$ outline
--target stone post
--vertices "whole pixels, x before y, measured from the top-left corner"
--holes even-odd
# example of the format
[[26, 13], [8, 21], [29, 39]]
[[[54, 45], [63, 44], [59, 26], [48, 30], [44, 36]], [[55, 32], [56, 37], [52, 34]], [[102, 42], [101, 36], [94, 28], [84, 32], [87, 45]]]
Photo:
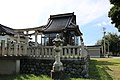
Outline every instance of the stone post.
[[20, 57], [21, 55], [21, 43], [18, 43], [18, 51], [19, 49], [18, 54]]
[[20, 34], [17, 34], [17, 42], [16, 47], [17, 51], [15, 51], [19, 54], [16, 55], [20, 55], [21, 54], [21, 50], [20, 41]]
[[81, 74], [83, 78], [84, 76], [86, 79], [89, 75], [88, 74], [88, 64], [89, 66], [88, 61], [88, 53], [85, 48], [84, 45], [84, 43], [82, 37], [80, 38], [81, 40], [81, 60], [82, 66], [81, 64], [82, 70]]
[[11, 53], [11, 41], [9, 40], [7, 41], [8, 53], [7, 53], [10, 57]]
[[1, 47], [2, 53], [1, 51], [2, 55], [1, 53], [2, 57], [5, 53], [5, 40], [1, 40]]
[[62, 49], [60, 45], [61, 45], [62, 42], [63, 44], [63, 40], [60, 39], [60, 35], [58, 34], [57, 33], [55, 40], [54, 38], [53, 42], [55, 45], [54, 49], [55, 53], [55, 61], [53, 65], [53, 69], [51, 71], [51, 75], [52, 79], [57, 80], [63, 80], [63, 65], [61, 61], [60, 60], [60, 53]]
[[20, 36], [21, 35], [17, 34], [17, 43], [20, 43]]
[[81, 57], [87, 57], [87, 53], [84, 48], [86, 48], [84, 46], [84, 42], [81, 42]]
[[18, 50], [18, 43], [17, 45], [15, 41], [13, 42], [14, 48], [14, 55], [17, 56]]

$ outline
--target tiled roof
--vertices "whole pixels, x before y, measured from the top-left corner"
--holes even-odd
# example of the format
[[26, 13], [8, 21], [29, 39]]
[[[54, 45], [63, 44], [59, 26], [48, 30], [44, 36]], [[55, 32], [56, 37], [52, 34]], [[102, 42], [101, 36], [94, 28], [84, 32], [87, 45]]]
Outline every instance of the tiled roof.
[[1, 24], [0, 25], [0, 34], [4, 34], [2, 33], [12, 35], [16, 34], [14, 31], [14, 29], [7, 27]]
[[44, 33], [52, 33], [57, 32], [55, 33], [60, 32], [61, 32], [66, 29], [69, 29], [77, 31], [76, 33], [79, 35], [81, 35], [82, 34], [79, 29], [79, 28], [76, 24], [76, 15], [75, 17], [74, 13], [68, 13], [64, 14], [52, 15], [51, 14], [48, 22], [48, 24], [46, 26], [46, 30], [45, 28]]
[[46, 32], [61, 32], [61, 30], [65, 29], [65, 28], [67, 25], [68, 20], [69, 22], [69, 18], [60, 18], [56, 19], [52, 19], [50, 22], [50, 24], [49, 22], [45, 31]]

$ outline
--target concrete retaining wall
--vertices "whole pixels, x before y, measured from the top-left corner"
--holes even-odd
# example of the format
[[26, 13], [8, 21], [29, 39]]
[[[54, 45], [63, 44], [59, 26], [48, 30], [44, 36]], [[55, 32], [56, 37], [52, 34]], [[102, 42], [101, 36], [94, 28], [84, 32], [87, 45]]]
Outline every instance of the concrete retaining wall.
[[0, 74], [4, 75], [5, 74], [14, 74], [19, 73], [20, 67], [20, 60], [0, 60]]

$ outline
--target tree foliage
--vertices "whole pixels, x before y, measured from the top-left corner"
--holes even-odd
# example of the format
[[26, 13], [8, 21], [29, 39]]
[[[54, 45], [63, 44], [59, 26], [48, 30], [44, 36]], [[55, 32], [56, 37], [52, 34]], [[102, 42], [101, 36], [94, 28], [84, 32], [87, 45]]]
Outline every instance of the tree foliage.
[[120, 32], [120, 0], [110, 0], [110, 3], [114, 5], [113, 6], [110, 10], [108, 16], [111, 18], [112, 22], [110, 23], [115, 24], [116, 29], [117, 27]]
[[[113, 55], [118, 55], [119, 54], [120, 56], [120, 36], [119, 36], [115, 33], [107, 33], [109, 34], [105, 35], [105, 41], [106, 47], [106, 51], [108, 51], [108, 43], [109, 45], [109, 51], [113, 53]], [[98, 40], [96, 44], [101, 44], [103, 47], [104, 43], [104, 37], [100, 40]]]

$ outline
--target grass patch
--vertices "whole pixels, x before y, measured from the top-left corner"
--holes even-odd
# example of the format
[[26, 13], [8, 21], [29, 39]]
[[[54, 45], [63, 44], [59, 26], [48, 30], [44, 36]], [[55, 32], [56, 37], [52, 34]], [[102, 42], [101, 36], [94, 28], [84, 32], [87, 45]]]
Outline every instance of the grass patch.
[[[72, 78], [66, 80], [120, 80], [120, 59], [106, 58], [91, 58], [89, 69], [89, 77], [88, 79], [80, 78]], [[24, 74], [22, 75], [18, 75], [4, 76], [0, 76], [0, 80], [53, 80], [49, 77], [44, 75], [38, 76], [36, 76], [32, 74]]]
[[90, 64], [89, 69], [90, 69], [89, 73], [90, 75], [90, 79], [101, 80], [119, 80], [120, 78], [120, 59], [106, 58], [92, 58]]

